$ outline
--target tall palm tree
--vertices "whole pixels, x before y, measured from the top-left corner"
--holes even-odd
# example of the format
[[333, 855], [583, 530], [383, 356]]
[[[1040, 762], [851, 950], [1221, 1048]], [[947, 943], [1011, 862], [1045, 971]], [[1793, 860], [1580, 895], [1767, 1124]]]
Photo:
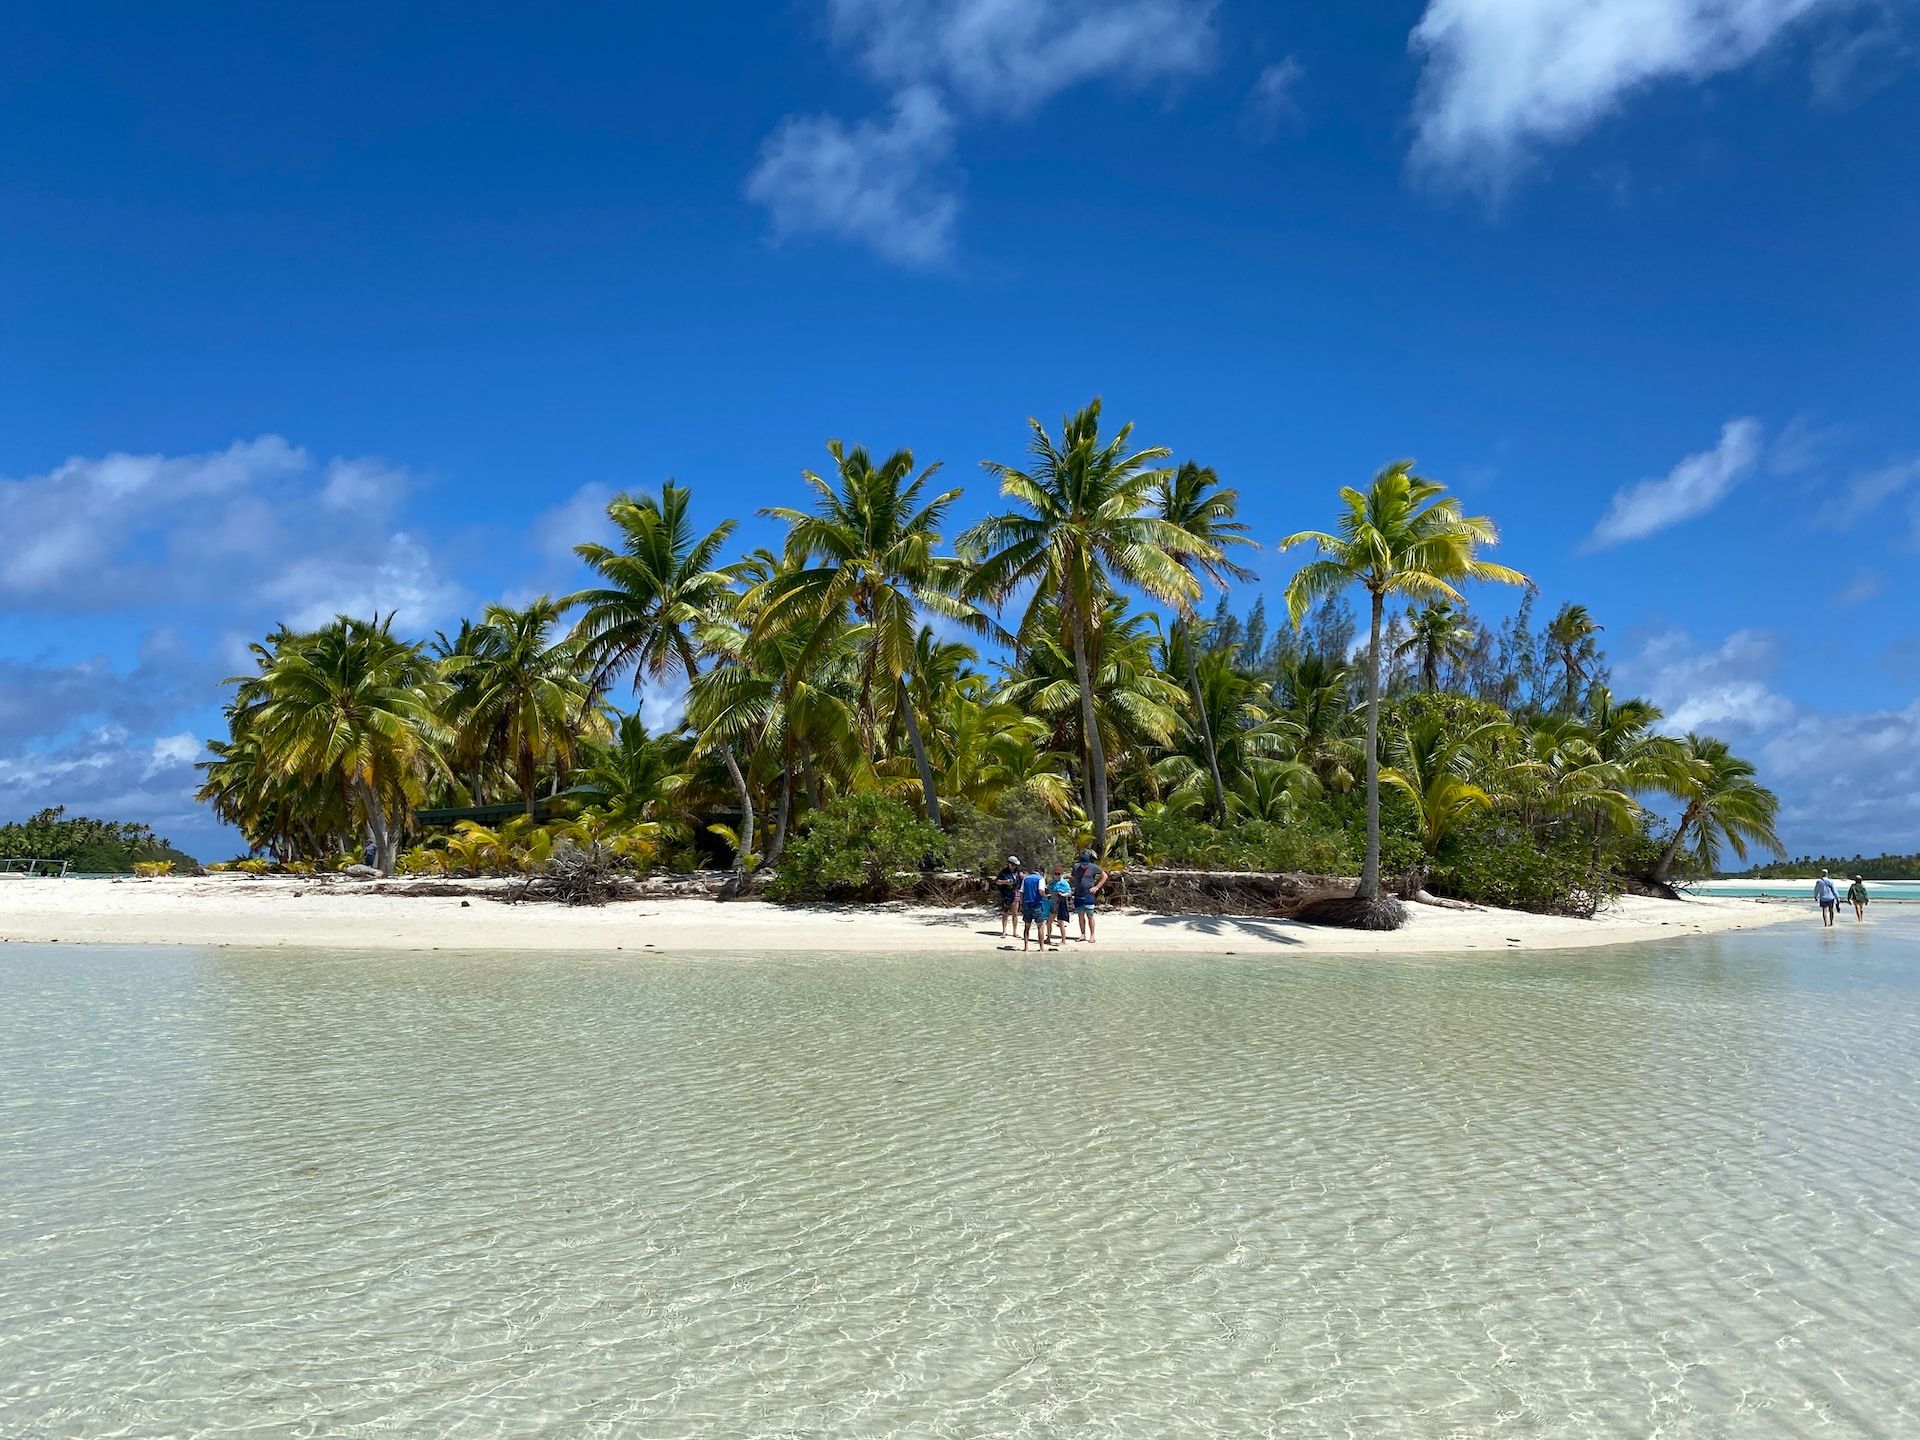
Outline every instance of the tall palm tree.
[[1412, 461], [1400, 461], [1379, 471], [1366, 491], [1344, 486], [1337, 533], [1302, 530], [1280, 541], [1282, 551], [1311, 542], [1319, 554], [1296, 573], [1285, 591], [1290, 617], [1297, 628], [1312, 603], [1357, 582], [1366, 589], [1371, 605], [1366, 681], [1366, 851], [1356, 898], [1371, 901], [1379, 895], [1380, 836], [1378, 735], [1382, 616], [1388, 596], [1460, 601], [1455, 581], [1480, 580], [1524, 585], [1527, 578], [1514, 569], [1477, 558], [1477, 549], [1497, 543], [1497, 530], [1488, 518], [1464, 516], [1442, 485], [1412, 473]]
[[1170, 455], [1163, 446], [1129, 451], [1130, 423], [1104, 442], [1099, 432], [1101, 402], [1097, 399], [1062, 423], [1057, 441], [1037, 420], [1030, 420], [1029, 469], [988, 461], [982, 465], [1000, 480], [1002, 493], [1021, 507], [987, 517], [961, 538], [961, 553], [978, 566], [972, 591], [998, 607], [1025, 585], [1033, 591], [1015, 638], [1022, 648], [1036, 641], [1035, 621], [1050, 610], [1057, 614], [1072, 656], [1080, 703], [1086, 803], [1096, 849], [1105, 853], [1108, 825], [1106, 760], [1095, 715], [1094, 674], [1103, 637], [1100, 628], [1108, 598], [1118, 585], [1130, 585], [1163, 602], [1190, 608], [1200, 589], [1188, 561], [1224, 562], [1217, 546], [1193, 536], [1150, 511], [1162, 475], [1152, 464]]
[[236, 699], [249, 710], [247, 723], [257, 733], [267, 769], [281, 777], [324, 782], [335, 789], [372, 843], [374, 867], [391, 874], [413, 805], [428, 772], [441, 766], [437, 748], [446, 732], [436, 712], [445, 688], [422, 649], [392, 636], [392, 615], [371, 622], [343, 617], [306, 635], [283, 633], [262, 660], [260, 674], [242, 679]]
[[604, 735], [608, 723], [584, 672], [579, 641], [554, 635], [566, 606], [543, 595], [524, 608], [489, 605], [480, 624], [467, 628], [440, 664], [441, 674], [454, 684], [448, 715], [470, 753], [499, 758], [509, 767], [529, 817], [534, 813], [536, 778], [542, 765], [552, 769], [556, 788], [564, 783], [583, 735]]
[[1778, 797], [1755, 782], [1755, 765], [1732, 754], [1724, 741], [1688, 732], [1682, 743], [1688, 756], [1687, 775], [1681, 786], [1684, 808], [1653, 877], [1664, 883], [1691, 834], [1695, 862], [1703, 872], [1717, 870], [1723, 845], [1744, 860], [1752, 847], [1764, 848], [1783, 859], [1786, 852], [1774, 829], [1778, 808]]
[[[568, 597], [567, 607], [583, 607], [574, 632], [595, 695], [624, 673], [631, 671], [636, 692], [642, 680], [694, 682], [700, 676], [704, 629], [733, 608], [732, 576], [714, 564], [736, 525], [727, 519], [701, 537], [690, 522], [690, 492], [669, 479], [658, 498], [620, 493], [608, 505], [607, 514], [620, 533], [618, 549], [594, 543], [575, 546], [575, 553], [606, 583]], [[754, 816], [752, 795], [730, 741], [717, 745], [743, 811], [737, 862], [742, 869], [752, 851]]]
[[[1254, 572], [1224, 557], [1229, 546], [1255, 546], [1244, 523], [1237, 521], [1237, 490], [1222, 487], [1214, 470], [1189, 460], [1159, 482], [1154, 493], [1153, 508], [1162, 521], [1205, 545], [1215, 554], [1213, 559], [1200, 550], [1179, 558], [1191, 574], [1203, 575], [1224, 593], [1230, 580], [1251, 580]], [[1213, 727], [1198, 677], [1193, 603], [1179, 604], [1176, 624], [1183, 632], [1187, 677], [1209, 767], [1216, 824], [1226, 822], [1227, 799]]]
[[1593, 621], [1586, 606], [1569, 603], [1558, 611], [1546, 628], [1546, 637], [1563, 669], [1561, 707], [1567, 715], [1578, 713], [1580, 686], [1588, 677], [1597, 658], [1597, 647], [1594, 638], [1605, 628]]
[[[928, 496], [928, 482], [940, 467], [937, 462], [915, 475], [912, 451], [897, 450], [876, 467], [865, 448], [831, 440], [826, 446], [837, 467], [831, 482], [808, 470], [802, 475], [816, 496], [812, 512], [774, 506], [761, 512], [789, 524], [783, 569], [755, 596], [754, 638], [802, 620], [822, 621], [846, 611], [864, 628], [857, 713], [860, 742], [871, 759], [874, 751], [877, 682], [882, 675], [906, 729], [920, 775], [927, 818], [937, 825], [941, 819], [934, 779], [905, 677], [910, 673], [923, 610], [981, 629], [984, 622], [977, 608], [957, 597], [965, 576], [959, 560], [935, 554], [946, 512], [962, 491], [957, 487]], [[802, 666], [812, 659], [810, 646], [798, 655]]]
[[1438, 691], [1440, 667], [1444, 663], [1458, 664], [1471, 654], [1477, 631], [1465, 621], [1464, 611], [1448, 602], [1438, 599], [1408, 612], [1409, 636], [1393, 651], [1396, 659], [1417, 658], [1424, 689], [1430, 694]]

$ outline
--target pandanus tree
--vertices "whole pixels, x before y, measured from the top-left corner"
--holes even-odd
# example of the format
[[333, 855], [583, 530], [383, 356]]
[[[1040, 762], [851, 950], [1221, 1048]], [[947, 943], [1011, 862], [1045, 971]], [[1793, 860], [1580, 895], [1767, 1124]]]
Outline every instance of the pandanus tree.
[[1497, 544], [1497, 530], [1488, 518], [1465, 516], [1443, 485], [1414, 474], [1409, 460], [1383, 467], [1366, 490], [1344, 486], [1335, 532], [1301, 531], [1280, 541], [1282, 551], [1310, 543], [1318, 554], [1297, 572], [1285, 589], [1290, 618], [1297, 628], [1313, 603], [1358, 582], [1367, 591], [1371, 608], [1365, 694], [1366, 848], [1356, 900], [1377, 901], [1380, 880], [1379, 717], [1382, 619], [1388, 598], [1463, 600], [1455, 586], [1468, 579], [1513, 584], [1529, 583], [1519, 571], [1479, 558], [1479, 547]]
[[1732, 753], [1723, 741], [1689, 732], [1682, 743], [1686, 753], [1685, 767], [1678, 788], [1684, 807], [1654, 875], [1657, 880], [1666, 882], [1682, 850], [1691, 842], [1694, 862], [1703, 873], [1717, 870], [1723, 846], [1744, 860], [1752, 848], [1763, 848], [1784, 859], [1785, 851], [1774, 829], [1778, 808], [1777, 796], [1757, 783], [1755, 766]]
[[[908, 684], [923, 611], [980, 631], [989, 628], [977, 607], [958, 596], [966, 578], [959, 560], [936, 554], [946, 513], [961, 493], [959, 487], [928, 493], [938, 462], [915, 474], [913, 452], [898, 449], [876, 467], [865, 448], [831, 440], [826, 446], [836, 465], [831, 481], [807, 470], [802, 476], [815, 495], [811, 511], [775, 506], [761, 512], [789, 525], [782, 568], [752, 595], [755, 641], [771, 632], [812, 624], [826, 634], [825, 622], [845, 612], [860, 626], [860, 684], [856, 710], [860, 745], [873, 759], [880, 686], [904, 723], [921, 780], [926, 816], [938, 825], [940, 816], [936, 786]], [[813, 650], [803, 645], [796, 663], [811, 663]]]
[[[1206, 546], [1180, 556], [1181, 562], [1191, 575], [1203, 576], [1224, 594], [1231, 580], [1250, 580], [1254, 572], [1226, 558], [1229, 546], [1254, 546], [1244, 523], [1237, 521], [1238, 492], [1220, 485], [1217, 473], [1190, 460], [1159, 481], [1154, 494], [1154, 511], [1163, 522]], [[1176, 624], [1183, 632], [1187, 680], [1209, 768], [1216, 824], [1226, 822], [1227, 795], [1222, 776], [1218, 744], [1198, 673], [1192, 601], [1179, 605]]]
[[1116, 588], [1127, 585], [1176, 608], [1189, 609], [1201, 590], [1189, 562], [1225, 563], [1217, 545], [1194, 536], [1152, 511], [1154, 498], [1165, 477], [1153, 465], [1170, 454], [1162, 446], [1128, 450], [1133, 426], [1124, 425], [1108, 440], [1100, 436], [1100, 402], [1096, 400], [1063, 421], [1057, 438], [1032, 419], [1027, 469], [990, 461], [982, 463], [1017, 507], [985, 518], [961, 538], [960, 553], [976, 566], [971, 593], [997, 607], [1029, 587], [1030, 597], [1014, 638], [1021, 649], [1038, 641], [1037, 622], [1043, 614], [1057, 614], [1078, 687], [1086, 809], [1096, 850], [1105, 853], [1109, 825], [1107, 762], [1095, 713], [1095, 672], [1103, 640], [1101, 624]]
[[[604, 583], [569, 597], [568, 606], [583, 609], [573, 634], [594, 695], [602, 694], [620, 675], [631, 673], [636, 692], [644, 680], [693, 683], [702, 672], [704, 629], [731, 615], [736, 599], [731, 575], [716, 566], [722, 549], [736, 525], [729, 519], [700, 536], [690, 518], [690, 491], [668, 480], [658, 498], [621, 493], [608, 504], [607, 514], [620, 534], [617, 548], [593, 542], [576, 546], [574, 551]], [[715, 743], [735, 789], [742, 816], [737, 866], [744, 868], [753, 849], [754, 800], [730, 739]]]

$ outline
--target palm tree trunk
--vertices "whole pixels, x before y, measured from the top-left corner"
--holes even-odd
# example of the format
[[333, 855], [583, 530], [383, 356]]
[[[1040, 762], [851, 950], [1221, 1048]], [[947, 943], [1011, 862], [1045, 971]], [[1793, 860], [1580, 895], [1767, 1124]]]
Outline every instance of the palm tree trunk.
[[1655, 882], [1665, 883], [1684, 841], [1687, 830], [1695, 818], [1695, 808], [1690, 804], [1683, 813], [1653, 875]]
[[1104, 857], [1106, 852], [1107, 818], [1105, 762], [1104, 750], [1096, 721], [1091, 671], [1087, 653], [1084, 619], [1076, 615], [1072, 628], [1072, 641], [1076, 678], [1079, 687], [1083, 738], [1087, 759], [1086, 795], [1088, 812], [1093, 829], [1093, 847], [1097, 856]]
[[922, 785], [925, 811], [928, 821], [936, 827], [942, 825], [934, 774], [920, 732], [911, 691], [904, 675], [898, 680], [899, 698], [898, 713], [904, 719], [907, 735], [918, 769]]
[[377, 792], [362, 775], [354, 775], [353, 783], [365, 810], [369, 836], [374, 850], [373, 867], [384, 875], [390, 875], [394, 866], [397, 847]]
[[783, 770], [774, 830], [766, 860], [769, 865], [776, 864], [783, 853], [790, 819], [793, 784], [792, 766], [790, 760]]
[[741, 808], [742, 818], [736, 853], [736, 871], [743, 876], [747, 873], [753, 848], [755, 818], [751, 794], [746, 780], [730, 742], [720, 746], [721, 755], [736, 789]]
[[1226, 799], [1215, 738], [1210, 718], [1198, 677], [1196, 648], [1191, 625], [1182, 621], [1182, 631], [1186, 656], [1190, 692], [1194, 702], [1208, 762], [1214, 797], [1216, 823], [1225, 824], [1227, 816]]
[[1383, 602], [1383, 595], [1376, 591], [1371, 593], [1371, 619], [1367, 666], [1366, 727], [1366, 843], [1362, 877], [1355, 893], [1357, 898], [1374, 899], [1379, 895], [1380, 846], [1379, 762], [1378, 745], [1380, 666], [1380, 642]]

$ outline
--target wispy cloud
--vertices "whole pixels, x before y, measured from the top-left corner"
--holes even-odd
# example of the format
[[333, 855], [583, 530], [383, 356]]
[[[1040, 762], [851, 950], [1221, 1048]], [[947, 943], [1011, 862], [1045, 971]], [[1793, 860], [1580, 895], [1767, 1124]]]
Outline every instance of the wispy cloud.
[[1305, 74], [1304, 67], [1293, 57], [1289, 57], [1263, 69], [1250, 89], [1243, 104], [1241, 123], [1243, 133], [1250, 138], [1263, 143], [1274, 138], [1284, 124], [1297, 120], [1300, 114], [1299, 90]]
[[769, 213], [775, 240], [816, 234], [860, 244], [893, 263], [922, 268], [944, 263], [955, 251], [962, 175], [953, 158], [960, 119], [1021, 120], [1067, 89], [1102, 78], [1137, 87], [1204, 71], [1216, 48], [1209, 0], [869, 0], [828, 0], [829, 29], [835, 41], [853, 54], [864, 73], [894, 93], [891, 113], [850, 123], [830, 115], [789, 116], [768, 138], [746, 183], [746, 196]]
[[1714, 448], [1685, 457], [1664, 477], [1648, 479], [1614, 494], [1610, 507], [1589, 538], [1589, 548], [1601, 548], [1644, 537], [1713, 509], [1754, 467], [1762, 451], [1762, 428], [1756, 419], [1745, 417], [1727, 421]]
[[831, 116], [789, 117], [766, 142], [746, 188], [747, 197], [767, 210], [776, 240], [807, 235], [823, 235], [864, 244], [884, 258], [908, 266], [929, 266], [944, 261], [952, 253], [959, 202], [945, 164], [952, 152], [953, 120], [936, 92], [918, 86], [900, 93], [886, 121], [866, 120], [850, 126]]
[[1697, 81], [1746, 66], [1797, 23], [1815, 14], [1853, 9], [1853, 0], [1430, 0], [1409, 41], [1424, 62], [1416, 103], [1415, 166], [1433, 177], [1498, 193], [1543, 148], [1574, 139], [1620, 108], [1633, 91], [1663, 80]]
[[1847, 583], [1834, 597], [1834, 603], [1842, 607], [1859, 605], [1876, 598], [1885, 591], [1887, 581], [1885, 575], [1871, 568], [1862, 568], [1855, 571]]
[[1095, 79], [1110, 78], [1135, 85], [1200, 72], [1211, 63], [1215, 46], [1210, 0], [954, 0], [829, 0], [830, 25], [835, 39], [855, 53], [870, 76], [889, 86], [938, 85], [976, 114], [1025, 116], [1062, 91]]

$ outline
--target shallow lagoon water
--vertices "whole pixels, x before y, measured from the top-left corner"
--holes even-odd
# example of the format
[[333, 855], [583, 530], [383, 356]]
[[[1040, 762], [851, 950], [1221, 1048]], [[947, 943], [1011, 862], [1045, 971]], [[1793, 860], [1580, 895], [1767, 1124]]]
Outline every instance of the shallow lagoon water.
[[1909, 1436], [1920, 1420], [1920, 923], [1898, 918], [1823, 934], [1812, 924], [1604, 951], [1431, 960], [1067, 957], [962, 959], [396, 956], [8, 946], [0, 954], [0, 1433], [9, 1436], [688, 1435]]

